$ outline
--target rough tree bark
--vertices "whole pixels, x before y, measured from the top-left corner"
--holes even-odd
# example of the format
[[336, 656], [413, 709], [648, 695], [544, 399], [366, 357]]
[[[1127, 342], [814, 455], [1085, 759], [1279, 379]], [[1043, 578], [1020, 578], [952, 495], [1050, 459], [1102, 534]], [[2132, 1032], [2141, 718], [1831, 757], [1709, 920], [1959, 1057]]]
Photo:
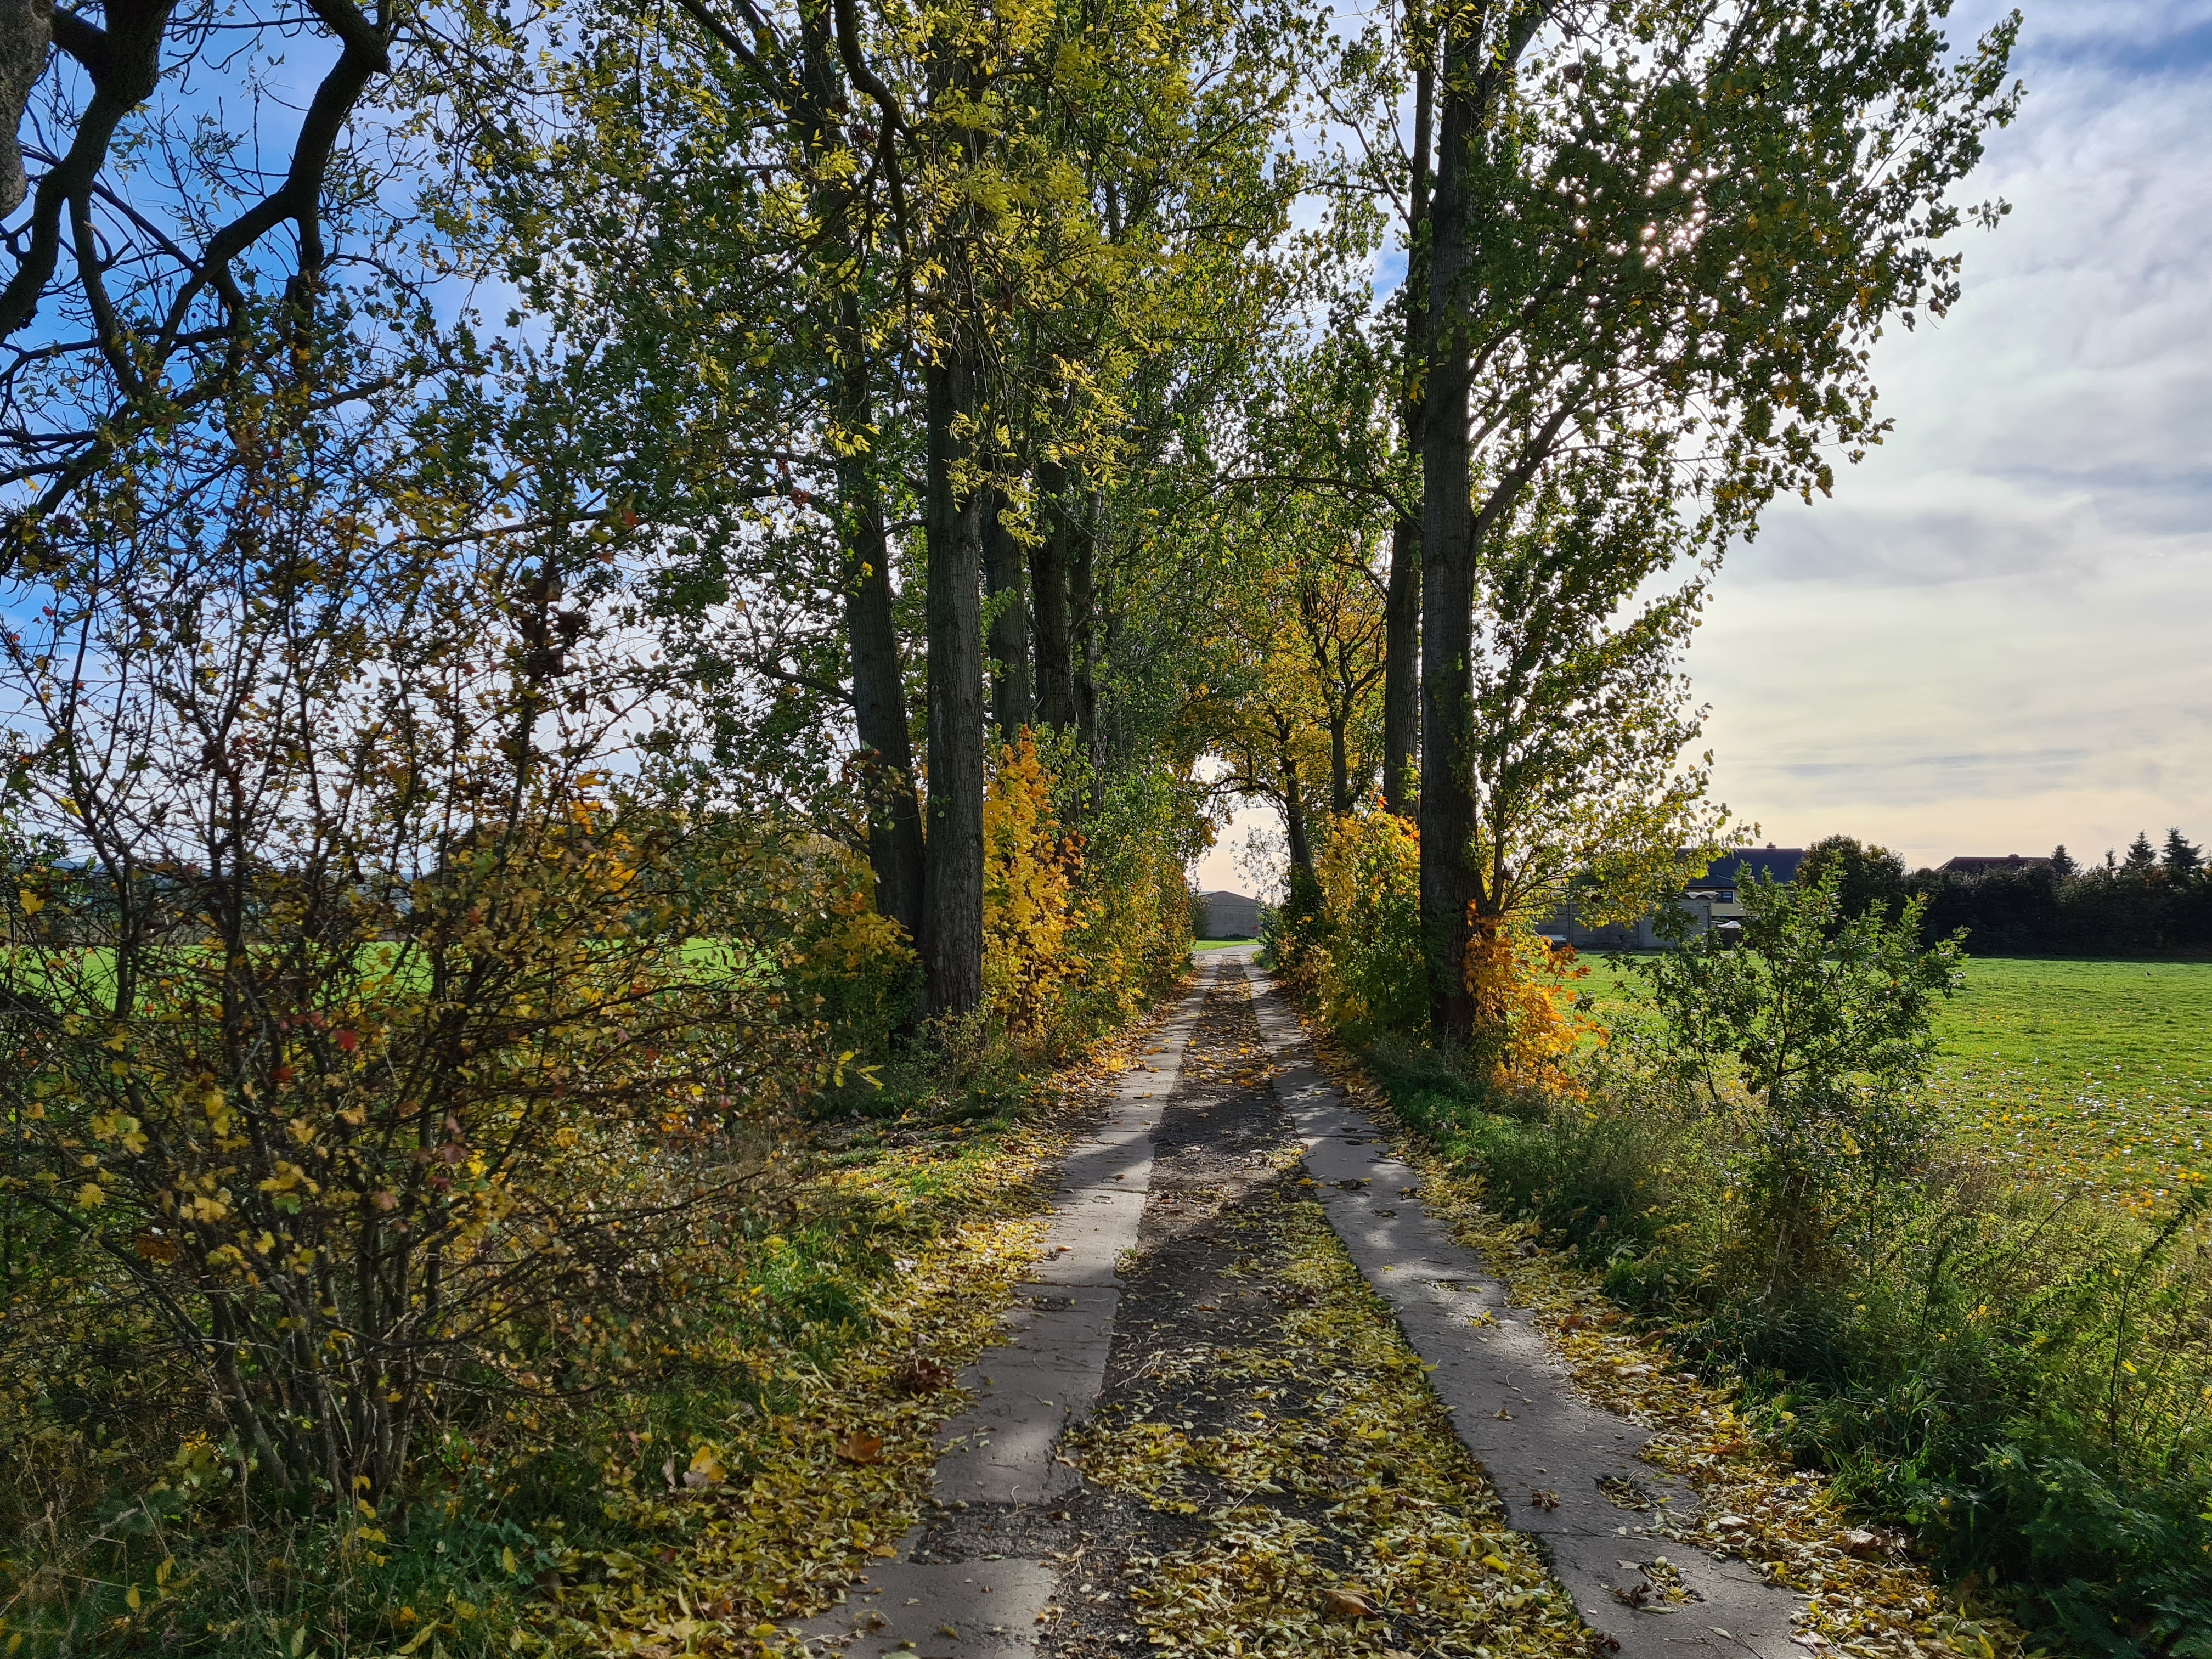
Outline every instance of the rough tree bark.
[[922, 925], [924, 841], [904, 692], [903, 666], [896, 629], [883, 505], [866, 457], [855, 457], [839, 464], [839, 484], [846, 524], [846, 611], [858, 739], [869, 812], [869, 855], [876, 883], [878, 911], [919, 938]]
[[1349, 763], [1348, 708], [1339, 708], [1331, 711], [1328, 720], [1331, 750], [1331, 811], [1338, 817], [1347, 817], [1354, 811], [1355, 804]]
[[1310, 875], [1314, 867], [1303, 784], [1295, 765], [1286, 763], [1284, 768], [1283, 805], [1288, 856], [1293, 868]]
[[1479, 1014], [1464, 980], [1470, 917], [1486, 890], [1470, 854], [1478, 804], [1474, 793], [1473, 607], [1482, 536], [1526, 483], [1571, 412], [1565, 401], [1525, 443], [1521, 463], [1492, 486], [1479, 514], [1474, 504], [1470, 418], [1472, 320], [1482, 300], [1473, 282], [1480, 226], [1474, 214], [1483, 137], [1529, 40], [1553, 12], [1553, 0], [1516, 0], [1497, 8], [1462, 8], [1448, 15], [1443, 29], [1435, 181], [1429, 212], [1430, 271], [1421, 450], [1423, 464], [1421, 771], [1419, 803], [1421, 910], [1434, 1030], [1443, 1039], [1462, 1041], [1473, 1036]]
[[1420, 705], [1421, 520], [1401, 516], [1394, 525], [1385, 603], [1386, 665], [1383, 716], [1382, 783], [1384, 808], [1394, 814], [1407, 815], [1413, 794], [1412, 759], [1419, 739]]
[[995, 606], [989, 629], [988, 647], [992, 663], [992, 719], [1000, 742], [1010, 742], [1036, 719], [1030, 670], [1030, 630], [1027, 564], [1024, 548], [1005, 520], [1008, 501], [1001, 489], [987, 490], [983, 507], [983, 554], [986, 588]]
[[1041, 725], [1063, 732], [1077, 726], [1069, 586], [1073, 521], [1066, 499], [1067, 480], [1065, 470], [1056, 463], [1042, 462], [1035, 470], [1034, 486], [1039, 507], [1041, 539], [1030, 550], [1030, 599], [1037, 720]]
[[1097, 684], [1098, 645], [1095, 585], [1096, 496], [1090, 498], [1072, 525], [1069, 575], [1074, 713], [1079, 747], [1095, 767], [1100, 756]]
[[1480, 890], [1468, 856], [1475, 810], [1470, 766], [1473, 685], [1471, 661], [1474, 548], [1468, 426], [1471, 366], [1461, 313], [1468, 297], [1461, 291], [1470, 261], [1470, 169], [1479, 111], [1462, 81], [1478, 76], [1480, 37], [1455, 28], [1448, 33], [1443, 70], [1446, 89], [1430, 228], [1429, 331], [1422, 428], [1421, 653], [1420, 903], [1433, 1027], [1442, 1038], [1463, 1040], [1473, 1034], [1476, 1012], [1465, 982], [1466, 918]]
[[17, 134], [33, 88], [44, 70], [52, 36], [52, 0], [0, 0], [0, 216], [12, 214], [27, 196], [28, 185]]
[[981, 624], [981, 502], [956, 476], [968, 447], [955, 428], [974, 407], [974, 374], [957, 339], [940, 347], [939, 360], [926, 370], [927, 473], [926, 495], [928, 783], [921, 945], [931, 1018], [964, 1015], [978, 1006], [981, 997], [983, 878], [982, 809], [985, 784], [984, 664]]

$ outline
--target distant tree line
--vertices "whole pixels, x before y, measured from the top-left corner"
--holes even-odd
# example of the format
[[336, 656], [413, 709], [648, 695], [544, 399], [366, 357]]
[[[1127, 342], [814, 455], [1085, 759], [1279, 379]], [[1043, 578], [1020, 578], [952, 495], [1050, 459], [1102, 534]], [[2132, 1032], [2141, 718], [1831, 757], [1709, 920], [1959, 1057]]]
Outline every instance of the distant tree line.
[[1981, 954], [2130, 955], [2212, 946], [2212, 878], [2200, 849], [2178, 827], [2169, 830], [2162, 849], [2141, 831], [2124, 854], [2108, 850], [2100, 864], [2082, 865], [2060, 844], [2047, 861], [1966, 872], [1929, 868], [1909, 872], [1899, 854], [1845, 836], [1831, 836], [1812, 846], [1797, 875], [1800, 881], [1816, 879], [1831, 867], [1838, 871], [1845, 915], [1861, 916], [1877, 908], [1895, 915], [1911, 897], [1925, 897], [1921, 926], [1930, 941], [1965, 928], [1968, 951]]

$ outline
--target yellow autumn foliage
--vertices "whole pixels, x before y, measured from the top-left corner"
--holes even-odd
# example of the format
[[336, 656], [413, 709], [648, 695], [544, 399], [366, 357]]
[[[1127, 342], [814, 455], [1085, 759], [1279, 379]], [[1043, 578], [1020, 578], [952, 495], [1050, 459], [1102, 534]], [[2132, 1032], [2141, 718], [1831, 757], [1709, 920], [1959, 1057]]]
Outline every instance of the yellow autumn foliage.
[[984, 1006], [1020, 1040], [1033, 1042], [1044, 1035], [1066, 988], [1084, 975], [1085, 963], [1074, 946], [1086, 912], [1075, 893], [1082, 863], [1079, 841], [1063, 834], [1054, 800], [1054, 777], [1038, 754], [1034, 737], [1026, 728], [1015, 743], [1003, 746], [985, 799]]
[[753, 924], [781, 935], [779, 963], [805, 1010], [826, 1020], [841, 1045], [864, 1053], [880, 1053], [912, 1016], [920, 994], [919, 957], [903, 926], [876, 908], [874, 874], [865, 858], [850, 848], [817, 837], [799, 854], [775, 852], [763, 860], [765, 885], [778, 894], [773, 910]]
[[1505, 919], [1472, 915], [1465, 961], [1466, 985], [1478, 1008], [1478, 1028], [1487, 1035], [1486, 1059], [1492, 1086], [1514, 1093], [1543, 1092], [1554, 1097], [1579, 1097], [1583, 1091], [1566, 1065], [1584, 1042], [1602, 1040], [1602, 1027], [1577, 1007], [1575, 985], [1589, 974], [1570, 945], [1557, 945]]
[[1358, 1032], [1415, 1029], [1426, 1018], [1427, 981], [1421, 948], [1419, 897], [1419, 837], [1411, 821], [1376, 808], [1332, 818], [1314, 872], [1322, 913], [1319, 936], [1307, 945], [1301, 975], [1321, 1000], [1323, 1016], [1334, 1028]]
[[[1278, 928], [1273, 943], [1280, 970], [1314, 1003], [1328, 1024], [1356, 1042], [1381, 1032], [1417, 1033], [1427, 1025], [1429, 991], [1419, 916], [1419, 835], [1415, 825], [1375, 805], [1330, 819], [1313, 871], [1314, 912]], [[1478, 1006], [1479, 1035], [1473, 1059], [1484, 1079], [1502, 1091], [1574, 1095], [1579, 1091], [1567, 1064], [1578, 1049], [1603, 1036], [1595, 1022], [1576, 1008], [1576, 986], [1589, 971], [1575, 962], [1573, 951], [1530, 932], [1525, 920], [1469, 914], [1466, 983]]]

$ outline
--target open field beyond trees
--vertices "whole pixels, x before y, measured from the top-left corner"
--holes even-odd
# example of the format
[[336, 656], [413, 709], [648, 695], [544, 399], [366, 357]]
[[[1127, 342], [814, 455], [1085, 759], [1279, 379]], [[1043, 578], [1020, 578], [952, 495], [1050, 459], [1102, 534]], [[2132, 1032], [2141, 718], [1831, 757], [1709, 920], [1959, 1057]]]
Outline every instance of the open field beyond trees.
[[[1952, 1137], [2001, 1157], [2028, 1183], [2059, 1186], [2079, 1183], [2154, 1207], [2212, 1172], [2212, 963], [1970, 957], [1960, 995], [1938, 1008], [1934, 1026], [1942, 1046], [1929, 1090]], [[1634, 979], [1615, 959], [1592, 956], [1587, 988], [1603, 1017], [1628, 1007]]]

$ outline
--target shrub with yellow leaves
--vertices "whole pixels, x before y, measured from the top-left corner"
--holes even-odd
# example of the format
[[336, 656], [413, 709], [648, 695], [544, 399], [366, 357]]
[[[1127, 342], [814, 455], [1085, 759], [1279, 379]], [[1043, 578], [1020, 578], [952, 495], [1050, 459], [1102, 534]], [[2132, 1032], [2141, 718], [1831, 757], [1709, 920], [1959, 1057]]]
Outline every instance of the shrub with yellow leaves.
[[953, 1043], [956, 1053], [1006, 1038], [1024, 1054], [1064, 1054], [1136, 1015], [1187, 971], [1192, 936], [1186, 866], [1202, 844], [1203, 831], [1187, 786], [1154, 771], [1099, 783], [1069, 735], [1026, 730], [1001, 747], [985, 800], [984, 1000], [975, 1028]]
[[1428, 981], [1421, 949], [1419, 895], [1419, 833], [1411, 822], [1377, 806], [1330, 819], [1315, 872], [1322, 920], [1303, 965], [1303, 976], [1321, 1001], [1323, 1017], [1333, 1026], [1355, 1035], [1419, 1030], [1427, 1021]]
[[[1416, 826], [1375, 805], [1330, 819], [1312, 874], [1313, 902], [1307, 913], [1280, 922], [1270, 939], [1279, 970], [1313, 1002], [1328, 1024], [1355, 1042], [1384, 1034], [1419, 1034], [1427, 1025], [1430, 998], [1419, 913], [1419, 837]], [[1568, 1063], [1581, 1048], [1602, 1037], [1601, 1029], [1577, 1006], [1576, 983], [1588, 975], [1568, 947], [1556, 946], [1528, 929], [1524, 918], [1479, 915], [1470, 908], [1464, 972], [1478, 1011], [1478, 1029], [1469, 1059], [1475, 1075], [1505, 1094], [1577, 1095]]]
[[778, 1140], [796, 1103], [834, 1071], [809, 1010], [796, 1010], [757, 945], [724, 932], [725, 894], [756, 872], [686, 813], [611, 783], [607, 759], [647, 693], [619, 647], [599, 648], [590, 586], [555, 563], [410, 540], [346, 513], [307, 459], [236, 483], [234, 531], [177, 549], [137, 517], [127, 488], [88, 508], [67, 563], [51, 566], [52, 640], [10, 642], [11, 696], [48, 727], [23, 743], [11, 783], [23, 844], [59, 841], [68, 854], [25, 874], [0, 982], [1, 1104], [12, 1154], [0, 1174], [9, 1325], [0, 1393], [27, 1407], [27, 1433], [69, 1426], [42, 1374], [115, 1371], [118, 1343], [185, 1378], [208, 1429], [256, 1494], [301, 1509], [376, 1500], [403, 1484], [427, 1425], [567, 1396], [622, 1366], [613, 1328], [653, 1314], [688, 1260], [778, 1169]]
[[1465, 963], [1466, 983], [1478, 1011], [1477, 1057], [1487, 1066], [1492, 1086], [1508, 1093], [1575, 1099], [1584, 1091], [1569, 1071], [1568, 1063], [1584, 1042], [1602, 1040], [1603, 1028], [1577, 1006], [1575, 984], [1589, 975], [1571, 946], [1553, 943], [1506, 919], [1472, 915]]
[[1025, 728], [1014, 743], [1002, 746], [984, 799], [984, 1006], [1021, 1041], [1034, 1044], [1048, 1030], [1068, 984], [1080, 976], [1085, 965], [1074, 947], [1086, 911], [1075, 890], [1082, 860], [1078, 840], [1062, 831], [1054, 802], [1054, 778], [1039, 755], [1034, 734]]
[[791, 834], [763, 847], [759, 879], [745, 884], [747, 891], [775, 895], [773, 906], [750, 922], [757, 930], [775, 933], [781, 969], [802, 1010], [825, 1020], [841, 1048], [861, 1054], [879, 1054], [915, 1018], [921, 994], [920, 960], [903, 927], [876, 909], [873, 872], [859, 852], [817, 836]]

